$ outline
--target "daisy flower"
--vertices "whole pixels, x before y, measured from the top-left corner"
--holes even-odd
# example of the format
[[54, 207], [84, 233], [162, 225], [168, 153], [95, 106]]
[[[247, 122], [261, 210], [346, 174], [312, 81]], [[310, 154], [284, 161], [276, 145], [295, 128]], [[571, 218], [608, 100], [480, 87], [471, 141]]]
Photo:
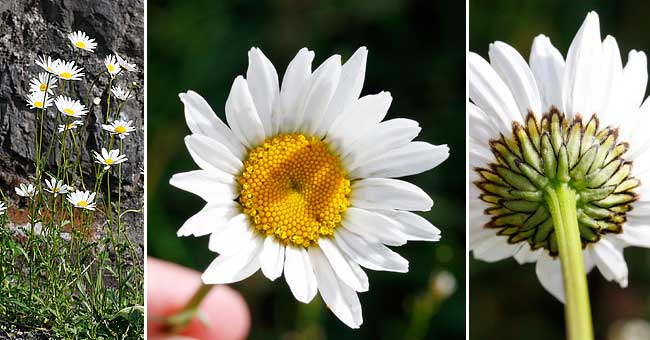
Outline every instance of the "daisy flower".
[[72, 98], [64, 96], [60, 96], [55, 99], [55, 104], [58, 110], [69, 117], [74, 118], [78, 118], [86, 115], [87, 111], [84, 105], [77, 100], [73, 100]]
[[61, 62], [61, 60], [59, 59], [54, 60], [49, 56], [41, 55], [43, 56], [39, 56], [37, 60], [35, 61], [36, 65], [40, 66], [41, 68], [49, 73], [53, 74], [57, 74], [56, 70]]
[[101, 149], [101, 154], [95, 151], [93, 153], [95, 158], [95, 162], [105, 165], [104, 169], [106, 170], [110, 168], [112, 165], [116, 165], [124, 162], [128, 160], [124, 154], [120, 155], [120, 150], [116, 149], [108, 151], [104, 148]]
[[66, 125], [66, 124], [62, 124], [58, 125], [58, 129], [57, 129], [59, 133], [63, 132], [67, 130], [75, 130], [78, 126], [83, 125], [83, 121], [79, 120], [73, 120]]
[[132, 132], [136, 130], [132, 125], [132, 120], [127, 121], [121, 120], [117, 120], [107, 124], [103, 124], [102, 127], [105, 130], [111, 132], [111, 134], [118, 135], [122, 139], [129, 135], [131, 131]]
[[[37, 77], [32, 78], [30, 82], [30, 92], [35, 93], [33, 92], [38, 92], [42, 93], [46, 92], [50, 95], [54, 94], [52, 90], [57, 87], [56, 83], [58, 78], [50, 77], [46, 72], [40, 72]], [[48, 80], [49, 77], [49, 82]]]
[[469, 53], [470, 166], [473, 177], [470, 200], [470, 248], [477, 259], [492, 262], [512, 257], [521, 264], [535, 262], [537, 276], [543, 287], [559, 300], [566, 301], [559, 247], [566, 232], [558, 224], [556, 192], [563, 194], [559, 199], [571, 201], [576, 218], [567, 218], [578, 224], [568, 232], [576, 232], [576, 242], [581, 243], [585, 272], [597, 268], [608, 281], [616, 281], [622, 288], [628, 285], [628, 268], [622, 251], [627, 246], [650, 247], [650, 186], [643, 184], [650, 182], [650, 136], [645, 129], [650, 123], [650, 102], [644, 98], [648, 76], [646, 54], [631, 50], [624, 66], [616, 40], [611, 35], [601, 40], [598, 14], [590, 12], [571, 43], [565, 60], [547, 36], [539, 35], [534, 39], [528, 64], [514, 48], [502, 42], [495, 42], [489, 46], [489, 63], [476, 53]]
[[68, 193], [67, 200], [69, 202], [76, 208], [85, 209], [93, 211], [95, 210], [96, 204], [94, 201], [96, 194], [95, 192], [86, 191], [82, 191], [76, 190], [78, 191]]
[[97, 45], [97, 43], [95, 43], [95, 39], [92, 39], [83, 32], [78, 30], [77, 32], [73, 32], [68, 35], [68, 38], [73, 46], [82, 50], [87, 50], [85, 51], [93, 52]]
[[109, 73], [112, 77], [115, 77], [121, 70], [121, 68], [115, 56], [113, 55], [109, 55], [105, 57], [104, 63], [106, 68]]
[[120, 100], [125, 101], [133, 97], [132, 91], [123, 89], [118, 85], [112, 87], [111, 90], [112, 95], [116, 98]]
[[430, 197], [417, 186], [394, 178], [421, 173], [438, 165], [448, 157], [448, 147], [412, 141], [420, 132], [418, 123], [409, 119], [394, 119], [383, 121], [393, 98], [386, 92], [359, 97], [365, 77], [367, 50], [361, 47], [343, 66], [339, 55], [333, 55], [312, 73], [311, 68], [314, 52], [301, 49], [288, 66], [281, 85], [275, 68], [259, 49], [251, 48], [246, 79], [240, 76], [235, 79], [225, 106], [227, 125], [218, 118], [205, 100], [193, 91], [180, 94], [188, 127], [193, 133], [184, 140], [190, 154], [201, 169], [174, 175], [170, 181], [172, 185], [195, 194], [207, 201], [206, 206], [183, 225], [178, 232], [178, 236], [210, 234], [209, 249], [220, 254], [201, 276], [205, 284], [225, 284], [243, 280], [260, 269], [267, 278], [274, 280], [283, 274], [295, 298], [304, 303], [311, 302], [318, 290], [331, 311], [349, 327], [358, 328], [362, 323], [361, 307], [357, 294], [368, 290], [368, 278], [362, 268], [407, 273], [409, 262], [386, 246], [400, 246], [411, 240], [438, 241], [441, 232], [425, 219], [409, 211], [429, 211], [433, 203]]
[[6, 206], [5, 206], [4, 202], [0, 202], [0, 215], [3, 215], [4, 214], [6, 210]]
[[50, 180], [45, 180], [47, 188], [44, 190], [54, 195], [55, 197], [59, 194], [66, 194], [68, 191], [68, 187], [62, 180], [58, 180], [58, 181], [53, 177], [51, 177]]
[[73, 61], [68, 62], [64, 61], [60, 61], [55, 68], [55, 73], [60, 79], [73, 81], [80, 80], [84, 75], [82, 67], [75, 66], [75, 62]]
[[137, 65], [128, 62], [127, 59], [122, 58], [119, 54], [115, 53], [116, 58], [118, 63], [121, 68], [129, 72], [133, 72], [137, 71]]
[[24, 183], [19, 185], [19, 187], [15, 187], [15, 191], [18, 196], [25, 197], [32, 199], [34, 198], [38, 191], [34, 186], [33, 184], [24, 184]]
[[28, 105], [31, 109], [43, 109], [48, 107], [51, 106], [53, 101], [51, 97], [46, 96], [43, 92], [31, 92], [30, 94], [26, 96], [26, 100]]

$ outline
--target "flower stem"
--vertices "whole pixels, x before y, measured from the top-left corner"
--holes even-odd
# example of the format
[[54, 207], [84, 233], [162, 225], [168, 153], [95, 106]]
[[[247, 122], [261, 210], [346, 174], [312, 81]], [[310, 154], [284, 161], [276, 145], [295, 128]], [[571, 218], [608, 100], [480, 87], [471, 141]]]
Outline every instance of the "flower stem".
[[587, 283], [577, 216], [576, 193], [565, 183], [560, 183], [546, 190], [546, 199], [552, 216], [562, 270], [566, 300], [565, 307], [565, 317], [567, 338], [571, 340], [586, 340], [593, 339], [593, 331], [589, 295]]
[[166, 319], [165, 321], [171, 333], [178, 333], [182, 332], [199, 312], [199, 307], [201, 303], [215, 285], [207, 285], [202, 283], [195, 293], [182, 310]]

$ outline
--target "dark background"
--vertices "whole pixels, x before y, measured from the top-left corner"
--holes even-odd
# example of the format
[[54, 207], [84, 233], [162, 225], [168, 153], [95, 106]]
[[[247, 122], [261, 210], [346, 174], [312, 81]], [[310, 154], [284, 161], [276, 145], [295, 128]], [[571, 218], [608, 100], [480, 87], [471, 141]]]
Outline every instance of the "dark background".
[[[600, 16], [602, 38], [609, 34], [616, 38], [625, 64], [628, 51], [632, 49], [650, 52], [650, 22], [647, 15], [650, 11], [650, 2], [642, 1], [558, 1], [537, 0], [533, 1], [470, 1], [469, 48], [487, 59], [488, 44], [497, 40], [503, 41], [515, 47], [527, 61], [534, 36], [541, 34], [547, 35], [565, 58], [572, 39], [590, 10], [596, 10]], [[511, 259], [492, 264], [470, 259], [469, 275], [470, 305], [470, 339], [560, 339], [564, 337], [563, 306], [542, 288], [536, 277], [534, 264], [522, 266]], [[642, 327], [650, 327], [647, 321], [650, 316], [650, 252], [645, 249], [627, 248], [625, 254], [629, 269], [629, 287], [623, 290], [615, 283], [607, 282], [595, 268], [589, 276], [589, 282], [594, 326], [597, 339], [620, 339], [620, 327], [630, 320], [639, 318], [645, 320], [638, 323]], [[647, 339], [647, 332], [646, 335], [635, 339]]]
[[[224, 104], [234, 77], [246, 73], [248, 49], [253, 46], [259, 46], [274, 64], [281, 78], [288, 63], [299, 49], [306, 46], [316, 52], [313, 69], [333, 53], [341, 54], [345, 61], [360, 45], [368, 46], [369, 54], [363, 95], [388, 90], [395, 97], [387, 118], [404, 117], [418, 120], [423, 129], [419, 139], [436, 144], [449, 144], [452, 156], [437, 169], [409, 179], [424, 188], [436, 202], [433, 210], [423, 215], [443, 231], [442, 241], [437, 243], [413, 242], [397, 250], [410, 261], [410, 273], [402, 274], [369, 271], [371, 290], [360, 295], [363, 308], [364, 324], [360, 330], [351, 330], [333, 316], [317, 297], [310, 305], [303, 305], [294, 299], [282, 278], [272, 284], [259, 273], [233, 286], [243, 294], [252, 311], [251, 339], [357, 339], [398, 339], [413, 328], [428, 328], [420, 338], [433, 339], [465, 339], [465, 40], [465, 5], [459, 1], [269, 1], [190, 1], [150, 0], [148, 4], [148, 170], [148, 254], [202, 270], [217, 256], [207, 250], [208, 238], [177, 238], [175, 232], [181, 224], [204, 205], [197, 196], [171, 188], [167, 183], [172, 174], [197, 168], [187, 153], [182, 138], [189, 133], [184, 121], [183, 108], [176, 94], [191, 88], [203, 95], [222, 118]], [[431, 276], [442, 270], [450, 271], [457, 280], [457, 291], [442, 303], [429, 321], [425, 311], [434, 309], [438, 301], [431, 302]], [[424, 322], [413, 320], [424, 316]]]

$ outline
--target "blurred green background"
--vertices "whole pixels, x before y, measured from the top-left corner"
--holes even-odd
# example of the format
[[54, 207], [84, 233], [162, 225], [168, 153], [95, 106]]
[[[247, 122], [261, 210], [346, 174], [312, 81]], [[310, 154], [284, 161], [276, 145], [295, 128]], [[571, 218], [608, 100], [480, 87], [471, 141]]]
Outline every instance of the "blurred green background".
[[[596, 10], [600, 15], [602, 37], [609, 35], [615, 36], [626, 63], [628, 50], [633, 49], [650, 52], [650, 22], [647, 15], [650, 11], [650, 1], [561, 1], [537, 0], [532, 1], [470, 1], [469, 45], [471, 51], [479, 53], [487, 59], [488, 44], [496, 40], [504, 41], [516, 48], [527, 60], [533, 38], [540, 33], [546, 34], [565, 57], [572, 40], [589, 10]], [[470, 339], [560, 339], [564, 337], [563, 306], [543, 289], [536, 278], [534, 264], [521, 266], [511, 259], [492, 264], [471, 259], [469, 275], [470, 307]], [[608, 282], [595, 269], [589, 276], [589, 282], [596, 338], [616, 340], [649, 339], [650, 325], [647, 320], [650, 316], [650, 250], [629, 247], [624, 253], [630, 272], [628, 289], [620, 289], [617, 284]], [[636, 337], [622, 335], [629, 330], [640, 332]], [[642, 319], [635, 323], [628, 323], [634, 319]]]
[[[436, 169], [410, 179], [425, 189], [434, 199], [435, 207], [424, 216], [443, 231], [442, 241], [434, 243], [413, 242], [397, 250], [410, 261], [410, 273], [401, 274], [368, 271], [371, 290], [360, 295], [365, 323], [360, 330], [350, 330], [325, 309], [319, 297], [306, 306], [293, 298], [283, 278], [271, 283], [259, 273], [233, 286], [242, 293], [250, 306], [252, 314], [251, 339], [400, 339], [406, 336], [424, 339], [465, 339], [465, 28], [465, 4], [459, 1], [322, 1], [294, 0], [272, 1], [222, 1], [208, 0], [190, 1], [150, 0], [148, 4], [148, 119], [147, 123], [148, 145], [147, 191], [148, 197], [148, 253], [202, 271], [217, 255], [208, 251], [208, 238], [177, 238], [174, 233], [186, 219], [201, 209], [203, 202], [197, 197], [168, 186], [168, 180], [174, 173], [196, 169], [184, 146], [183, 137], [188, 134], [178, 93], [192, 89], [203, 95], [222, 118], [224, 104], [234, 77], [247, 71], [247, 52], [251, 46], [259, 46], [275, 65], [281, 77], [288, 63], [299, 49], [306, 46], [316, 52], [314, 68], [332, 54], [342, 54], [344, 61], [360, 46], [365, 45], [370, 49], [363, 95], [389, 90], [395, 98], [387, 118], [404, 117], [418, 120], [423, 129], [419, 139], [436, 144], [449, 144], [452, 156]], [[447, 270], [457, 281], [455, 292], [442, 302], [435, 293], [433, 276]]]

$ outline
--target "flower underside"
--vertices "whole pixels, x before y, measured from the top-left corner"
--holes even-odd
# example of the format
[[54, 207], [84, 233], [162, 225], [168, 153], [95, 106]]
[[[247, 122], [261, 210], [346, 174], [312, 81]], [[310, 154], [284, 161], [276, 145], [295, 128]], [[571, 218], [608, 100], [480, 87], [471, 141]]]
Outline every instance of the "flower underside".
[[236, 178], [239, 185], [239, 201], [255, 229], [268, 237], [274, 237], [283, 244], [292, 244], [305, 247], [316, 244], [320, 236], [330, 236], [341, 222], [343, 214], [350, 205], [350, 180], [341, 165], [339, 157], [332, 153], [325, 142], [315, 137], [310, 137], [300, 134], [285, 134], [269, 138], [260, 145], [249, 152], [241, 174]]
[[578, 223], [583, 248], [589, 243], [596, 243], [604, 233], [622, 233], [622, 226], [626, 219], [626, 213], [632, 209], [631, 203], [638, 199], [634, 189], [640, 185], [639, 181], [631, 176], [632, 163], [622, 158], [629, 148], [627, 143], [617, 141], [618, 135], [617, 129], [609, 127], [600, 128], [596, 113], [585, 124], [579, 115], [571, 121], [553, 106], [549, 113], [545, 113], [539, 121], [531, 112], [527, 116], [524, 125], [514, 121], [511, 136], [507, 137], [503, 135], [497, 140], [490, 140], [490, 148], [496, 159], [487, 168], [475, 168], [481, 179], [474, 183], [482, 192], [480, 199], [491, 206], [484, 211], [492, 218], [484, 227], [497, 229], [498, 234], [507, 237], [509, 243], [527, 242], [533, 250], [544, 247], [553, 257], [559, 253], [552, 219], [548, 206], [547, 192], [566, 182], [576, 195]]

